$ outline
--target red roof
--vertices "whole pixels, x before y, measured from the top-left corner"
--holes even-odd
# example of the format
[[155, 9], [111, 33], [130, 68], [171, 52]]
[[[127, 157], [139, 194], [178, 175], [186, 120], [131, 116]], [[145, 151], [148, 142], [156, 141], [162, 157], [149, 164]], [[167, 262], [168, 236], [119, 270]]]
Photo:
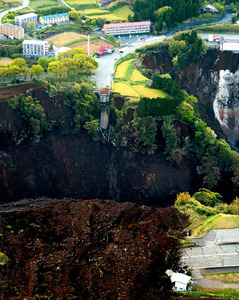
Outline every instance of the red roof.
[[147, 25], [151, 25], [151, 22], [149, 21], [142, 21], [140, 22], [133, 22], [123, 23], [107, 24], [104, 25], [104, 28], [110, 28], [121, 27], [134, 26]]
[[109, 46], [101, 46], [99, 50], [98, 49], [97, 53], [101, 54], [111, 49], [110, 48]]

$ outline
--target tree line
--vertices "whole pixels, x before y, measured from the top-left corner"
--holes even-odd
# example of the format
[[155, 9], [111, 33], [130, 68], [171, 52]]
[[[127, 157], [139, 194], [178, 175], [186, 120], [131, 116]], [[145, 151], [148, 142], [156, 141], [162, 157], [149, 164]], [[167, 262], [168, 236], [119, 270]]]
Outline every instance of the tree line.
[[87, 74], [91, 74], [98, 66], [97, 61], [85, 54], [84, 50], [80, 48], [75, 48], [59, 54], [57, 58], [52, 58], [48, 59], [44, 57], [39, 58], [36, 65], [35, 63], [29, 68], [25, 59], [21, 58], [16, 58], [10, 63], [5, 66], [0, 66], [0, 79], [5, 82], [6, 79], [9, 78], [16, 80], [17, 77], [22, 76], [26, 79], [29, 74], [32, 79], [35, 75], [37, 78], [46, 72], [47, 73], [57, 77], [61, 77], [66, 75]]

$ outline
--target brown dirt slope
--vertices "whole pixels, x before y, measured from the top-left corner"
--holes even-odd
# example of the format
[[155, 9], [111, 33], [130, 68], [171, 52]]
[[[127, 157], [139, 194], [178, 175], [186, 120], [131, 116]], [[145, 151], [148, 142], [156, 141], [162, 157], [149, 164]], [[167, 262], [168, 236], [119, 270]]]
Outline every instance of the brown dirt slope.
[[[53, 299], [164, 299], [168, 299], [167, 293], [171, 288], [169, 280], [165, 274], [165, 270], [176, 266], [178, 259], [178, 240], [181, 236], [181, 226], [175, 209], [171, 208], [166, 209], [136, 205], [132, 203], [117, 203], [109, 200], [103, 201], [98, 200], [76, 201], [65, 199], [61, 202], [48, 199], [38, 199], [33, 206], [28, 200], [21, 202], [16, 209], [6, 212], [6, 205], [2, 210], [0, 205], [0, 223], [1, 251], [9, 257], [9, 263], [0, 267], [0, 299], [32, 299], [37, 295]], [[42, 207], [41, 202], [50, 202]]]

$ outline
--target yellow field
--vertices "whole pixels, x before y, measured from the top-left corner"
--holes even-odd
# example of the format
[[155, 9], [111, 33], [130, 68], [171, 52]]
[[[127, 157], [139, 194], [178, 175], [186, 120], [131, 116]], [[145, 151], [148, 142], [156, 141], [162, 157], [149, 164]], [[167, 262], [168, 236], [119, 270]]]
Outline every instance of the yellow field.
[[134, 69], [131, 76], [130, 80], [133, 81], [144, 81], [148, 80], [147, 78], [140, 73], [141, 72], [136, 69]]
[[120, 82], [115, 82], [113, 86], [113, 91], [116, 92], [117, 92], [124, 96], [135, 97], [137, 99], [139, 99], [139, 94], [131, 87], [126, 83]]
[[67, 43], [82, 39], [87, 39], [87, 35], [80, 34], [73, 32], [63, 32], [65, 33], [58, 34], [47, 39], [47, 40], [50, 44], [52, 41], [55, 46], [60, 47]]
[[65, 2], [69, 5], [75, 8], [76, 10], [85, 9], [92, 7], [98, 7], [98, 1], [96, 0], [66, 0]]
[[[97, 51], [102, 46], [109, 46], [110, 48], [114, 48], [115, 46], [108, 42], [100, 39], [95, 40], [91, 41], [90, 42], [90, 55], [91, 55]], [[87, 41], [84, 41], [80, 42], [73, 44], [67, 47], [72, 48], [83, 48], [86, 52], [87, 54], [88, 50], [88, 43]]]
[[140, 94], [145, 97], [151, 98], [155, 98], [159, 97], [164, 98], [166, 97], [166, 94], [163, 92], [159, 90], [155, 89], [148, 88], [143, 86], [144, 85], [134, 85], [133, 88]]
[[130, 60], [122, 62], [119, 66], [118, 64], [117, 70], [115, 74], [115, 78], [123, 78], [128, 67], [128, 66], [132, 60]]
[[13, 61], [13, 59], [6, 57], [0, 57], [0, 64], [1, 62], [2, 66], [5, 66]]

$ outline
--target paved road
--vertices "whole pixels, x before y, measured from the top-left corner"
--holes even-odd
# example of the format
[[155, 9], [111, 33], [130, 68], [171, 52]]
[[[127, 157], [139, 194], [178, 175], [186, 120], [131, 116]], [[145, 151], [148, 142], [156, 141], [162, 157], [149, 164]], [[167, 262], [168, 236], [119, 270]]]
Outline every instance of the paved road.
[[0, 12], [0, 23], [2, 23], [2, 18], [10, 11], [14, 11], [19, 10], [28, 6], [30, 2], [30, 0], [22, 0], [22, 5], [15, 8], [10, 9], [2, 12]]
[[200, 246], [186, 248], [182, 249], [181, 264], [186, 265], [191, 269], [217, 268], [224, 267], [239, 267], [239, 229], [237, 228], [235, 229], [229, 229], [213, 230], [200, 239], [190, 239], [195, 242]]

